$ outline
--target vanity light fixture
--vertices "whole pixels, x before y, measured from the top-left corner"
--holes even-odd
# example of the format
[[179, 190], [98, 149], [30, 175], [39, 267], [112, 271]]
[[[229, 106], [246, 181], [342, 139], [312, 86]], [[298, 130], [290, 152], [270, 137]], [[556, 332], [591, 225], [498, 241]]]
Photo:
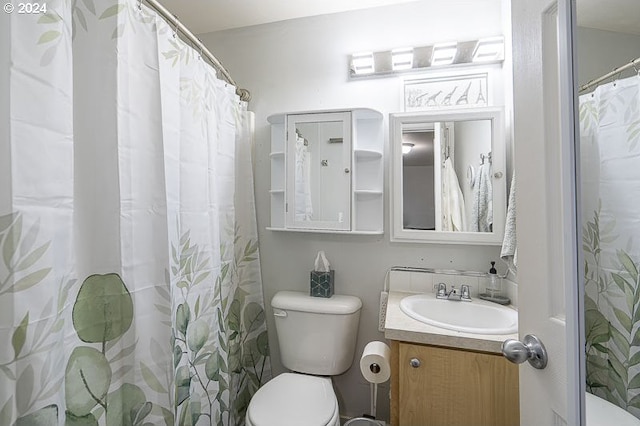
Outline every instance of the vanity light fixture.
[[402, 73], [419, 72], [427, 70], [433, 67], [452, 67], [461, 65], [482, 63], [484, 65], [503, 62], [505, 56], [504, 47], [504, 38], [500, 36], [479, 39], [442, 43], [438, 43], [434, 45], [397, 48], [391, 50], [356, 53], [349, 56], [349, 78], [354, 79], [389, 77]]
[[402, 151], [403, 155], [406, 154], [408, 154], [413, 149], [414, 145], [413, 143], [402, 143]]
[[413, 68], [413, 59], [414, 57], [413, 48], [402, 48], [400, 49], [395, 49], [391, 51], [392, 61], [392, 70], [395, 71], [407, 70]]
[[355, 74], [361, 75], [362, 74], [370, 74], [375, 71], [374, 64], [374, 58], [372, 52], [365, 52], [352, 55], [352, 68]]
[[431, 66], [435, 66], [448, 65], [453, 63], [455, 59], [457, 52], [457, 43], [453, 42], [449, 43], [439, 44], [434, 45], [432, 54], [431, 59]]
[[502, 60], [504, 56], [504, 42], [502, 37], [492, 37], [478, 40], [472, 58], [472, 62], [485, 62], [489, 61]]

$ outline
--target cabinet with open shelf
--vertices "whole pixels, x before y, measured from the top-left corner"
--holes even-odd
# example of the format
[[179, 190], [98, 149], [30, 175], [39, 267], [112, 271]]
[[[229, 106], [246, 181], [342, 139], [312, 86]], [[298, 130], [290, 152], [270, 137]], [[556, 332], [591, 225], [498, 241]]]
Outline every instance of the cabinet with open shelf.
[[[271, 151], [270, 155], [271, 173], [270, 197], [271, 201], [271, 225], [268, 229], [279, 231], [352, 233], [353, 234], [382, 234], [384, 230], [383, 205], [383, 159], [384, 145], [382, 114], [371, 109], [359, 108], [357, 109], [303, 112], [276, 114], [267, 118], [271, 126]], [[296, 163], [294, 158], [296, 138], [300, 137], [296, 123], [312, 123], [316, 117], [318, 123], [341, 123], [342, 137], [334, 135], [314, 142], [310, 145], [321, 143], [340, 145], [345, 153], [342, 157], [334, 157], [330, 160], [313, 157], [314, 153], [309, 147], [311, 167], [318, 167], [317, 172], [329, 172], [332, 165], [335, 179], [330, 176], [324, 179], [334, 179], [331, 184], [326, 184], [322, 190], [326, 192], [325, 200], [331, 201], [332, 192], [346, 188], [349, 194], [344, 203], [332, 217], [316, 220], [310, 212], [310, 218], [300, 219], [299, 206], [294, 204], [295, 192], [300, 192], [300, 187], [294, 185]], [[315, 202], [313, 206], [315, 211], [330, 210], [321, 203]], [[296, 212], [288, 211], [295, 205]]]

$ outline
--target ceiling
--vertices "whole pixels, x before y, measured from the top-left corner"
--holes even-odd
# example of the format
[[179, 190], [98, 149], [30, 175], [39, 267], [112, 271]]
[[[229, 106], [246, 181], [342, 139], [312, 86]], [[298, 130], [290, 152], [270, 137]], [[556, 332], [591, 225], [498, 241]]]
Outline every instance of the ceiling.
[[[284, 20], [394, 4], [411, 2], [417, 0], [187, 0], [158, 0], [184, 23], [193, 32], [197, 34], [280, 21]], [[578, 0], [578, 25], [593, 28], [640, 35], [640, 0]]]
[[577, 21], [580, 26], [624, 33], [640, 35], [640, 0], [578, 0], [577, 5]]
[[199, 34], [228, 29], [255, 25], [297, 18], [327, 14], [394, 4], [411, 2], [417, 0], [187, 0], [160, 0], [158, 1], [175, 15], [195, 34]]

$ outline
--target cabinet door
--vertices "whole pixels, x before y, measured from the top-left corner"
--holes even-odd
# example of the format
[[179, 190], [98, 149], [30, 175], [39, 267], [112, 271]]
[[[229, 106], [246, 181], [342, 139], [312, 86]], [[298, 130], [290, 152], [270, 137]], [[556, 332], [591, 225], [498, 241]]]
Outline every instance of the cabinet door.
[[404, 426], [484, 426], [515, 426], [519, 425], [518, 368], [499, 355], [459, 350], [438, 347], [399, 343], [399, 366], [399, 425]]
[[339, 112], [337, 113], [298, 114], [287, 116], [287, 129], [286, 220], [287, 228], [329, 230], [351, 230], [351, 112]]

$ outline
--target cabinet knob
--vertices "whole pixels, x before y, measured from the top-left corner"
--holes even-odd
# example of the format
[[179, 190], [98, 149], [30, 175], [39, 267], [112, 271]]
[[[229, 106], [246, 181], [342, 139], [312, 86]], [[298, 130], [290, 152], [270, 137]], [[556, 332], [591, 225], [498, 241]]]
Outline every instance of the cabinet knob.
[[419, 359], [415, 358], [412, 358], [410, 361], [410, 363], [411, 367], [416, 368], [420, 367], [421, 363]]
[[345, 168], [344, 171], [346, 173], [350, 173], [350, 169], [349, 168]]

